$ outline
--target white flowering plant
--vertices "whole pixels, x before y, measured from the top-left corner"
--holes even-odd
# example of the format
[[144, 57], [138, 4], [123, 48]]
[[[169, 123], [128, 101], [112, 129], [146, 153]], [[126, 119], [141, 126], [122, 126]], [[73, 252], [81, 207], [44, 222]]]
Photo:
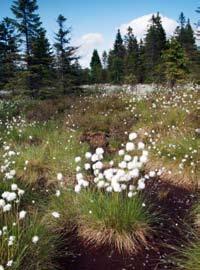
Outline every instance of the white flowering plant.
[[[115, 161], [111, 160], [108, 164], [103, 161], [104, 157], [104, 148], [97, 148], [94, 153], [86, 152], [84, 159], [83, 161], [81, 157], [76, 157], [75, 160], [77, 164], [76, 170], [77, 172], [76, 177], [77, 183], [75, 187], [75, 192], [79, 193], [82, 188], [86, 188], [92, 186], [100, 190], [103, 190], [110, 193], [115, 192], [119, 193], [122, 192], [127, 192], [127, 196], [130, 197], [134, 196], [139, 191], [144, 189], [146, 183], [149, 179], [161, 174], [162, 170], [152, 171], [148, 173], [144, 173], [144, 166], [148, 160], [148, 152], [145, 148], [145, 144], [142, 141], [136, 142], [137, 137], [138, 137], [136, 133], [129, 133], [129, 140], [126, 144], [125, 147], [118, 151], [118, 155], [121, 160], [117, 159], [118, 164], [115, 165]], [[81, 160], [83, 164], [81, 167]]]
[[151, 231], [150, 227], [154, 219], [155, 222], [156, 215], [150, 215], [151, 208], [149, 202], [147, 206], [145, 200], [140, 191], [145, 189], [146, 181], [161, 174], [162, 170], [151, 171], [145, 174], [144, 166], [148, 160], [148, 152], [145, 148], [145, 144], [138, 140], [138, 135], [132, 132], [129, 136], [129, 140], [123, 148], [119, 150], [117, 161], [112, 160], [106, 163], [104, 161], [104, 150], [101, 148], [97, 148], [94, 153], [87, 152], [84, 158], [76, 157], [77, 169], [75, 191], [78, 194], [75, 201], [79, 213], [78, 224], [78, 231], [80, 236], [84, 238], [85, 242], [91, 244], [110, 245], [115, 247], [120, 251], [126, 250], [126, 252], [137, 252], [138, 247], [137, 243], [146, 244], [146, 235]]

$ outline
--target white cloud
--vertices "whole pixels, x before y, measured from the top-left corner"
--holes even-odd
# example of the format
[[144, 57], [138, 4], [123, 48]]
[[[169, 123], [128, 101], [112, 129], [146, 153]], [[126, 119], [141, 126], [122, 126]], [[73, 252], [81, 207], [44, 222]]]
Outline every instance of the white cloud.
[[78, 53], [79, 54], [81, 58], [80, 60], [80, 64], [84, 67], [88, 67], [92, 54], [92, 53], [95, 48], [97, 49], [101, 49], [102, 44], [104, 43], [104, 39], [101, 33], [88, 33], [84, 35], [76, 41], [76, 45], [77, 43], [79, 47], [80, 46]]
[[[144, 38], [149, 25], [150, 25], [152, 16], [154, 14], [148, 14], [135, 19], [127, 23], [123, 24], [119, 27], [122, 33], [122, 34], [126, 34], [127, 30], [127, 29], [129, 26], [133, 28], [133, 31], [135, 35], [138, 39]], [[174, 31], [178, 24], [176, 21], [161, 14], [160, 14], [162, 22], [162, 24], [165, 30], [168, 37], [172, 35]]]

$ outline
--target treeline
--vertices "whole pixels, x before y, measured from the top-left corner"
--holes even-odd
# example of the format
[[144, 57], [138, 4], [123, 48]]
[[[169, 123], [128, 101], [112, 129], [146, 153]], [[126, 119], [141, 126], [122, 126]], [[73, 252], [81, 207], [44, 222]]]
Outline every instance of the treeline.
[[[66, 26], [66, 19], [63, 15], [59, 15], [57, 19], [57, 31], [54, 37], [54, 43], [51, 45], [46, 35], [46, 31], [43, 26], [38, 11], [37, 0], [14, 0], [11, 6], [13, 18], [4, 17], [0, 22], [0, 90], [11, 90], [15, 94], [25, 94], [35, 98], [57, 97], [59, 95], [71, 93], [75, 91], [81, 84], [106, 83], [120, 84], [125, 83], [129, 84], [142, 83], [170, 83], [172, 87], [174, 84], [188, 80], [198, 82], [200, 69], [200, 54], [195, 41], [195, 36], [189, 20], [181, 13], [178, 26], [173, 37], [168, 40], [164, 31], [159, 13], [152, 16], [151, 23], [147, 31], [145, 39], [139, 42], [133, 34], [134, 30], [129, 27], [126, 35], [122, 37], [119, 29], [112, 49], [108, 53], [104, 51], [102, 57], [99, 57], [98, 51], [94, 50], [89, 68], [84, 69], [80, 66], [77, 51], [78, 47], [71, 45], [71, 28]], [[200, 12], [198, 7], [197, 12]]]
[[78, 62], [78, 58], [76, 55], [77, 47], [72, 46], [70, 38], [71, 29], [65, 25], [66, 19], [63, 15], [59, 15], [57, 19], [57, 24], [58, 28], [54, 38], [55, 42], [51, 47], [46, 35], [46, 31], [42, 25], [41, 19], [38, 13], [38, 6], [36, 0], [15, 0], [11, 7], [14, 19], [6, 17], [0, 22], [0, 89], [9, 89], [18, 94], [26, 94], [32, 97], [40, 97], [55, 96], [66, 93], [71, 92], [73, 88], [82, 83], [79, 75], [81, 68]]
[[200, 70], [200, 52], [196, 44], [194, 31], [191, 26], [190, 21], [186, 19], [183, 13], [180, 14], [179, 20], [179, 24], [173, 36], [168, 40], [159, 14], [158, 12], [157, 15], [152, 16], [150, 25], [147, 31], [145, 38], [139, 42], [133, 33], [133, 29], [129, 27], [126, 34], [123, 38], [119, 29], [112, 49], [108, 53], [104, 50], [101, 59], [96, 48], [93, 53], [90, 65], [90, 77], [91, 83], [99, 83], [104, 82], [118, 84], [125, 83], [129, 84], [144, 83], [167, 83], [173, 87], [176, 83], [180, 83], [190, 81], [198, 83], [200, 80], [199, 76]]

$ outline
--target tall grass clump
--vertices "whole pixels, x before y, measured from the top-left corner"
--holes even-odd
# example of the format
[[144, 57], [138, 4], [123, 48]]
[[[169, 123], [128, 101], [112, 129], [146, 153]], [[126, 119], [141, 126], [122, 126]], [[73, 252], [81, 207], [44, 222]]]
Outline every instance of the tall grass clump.
[[112, 246], [118, 250], [118, 251], [135, 252], [142, 246], [147, 244], [146, 236], [151, 232], [152, 228], [151, 228], [154, 218], [150, 213], [150, 209], [145, 204], [142, 196], [138, 194], [131, 198], [129, 198], [120, 193], [103, 193], [99, 191], [93, 191], [83, 191], [77, 196], [75, 204], [77, 206], [79, 219], [78, 220], [78, 233], [88, 245], [101, 246], [101, 245]]
[[77, 166], [76, 170], [77, 172], [76, 177], [77, 183], [75, 187], [75, 191], [77, 195], [74, 202], [76, 206], [78, 214], [77, 226], [79, 236], [83, 238], [88, 243], [96, 246], [103, 245], [114, 246], [118, 251], [135, 252], [144, 244], [147, 244], [146, 236], [150, 233], [152, 223], [155, 221], [156, 215], [150, 213], [150, 209], [146, 206], [140, 193], [146, 187], [146, 181], [162, 173], [161, 171], [152, 171], [148, 173], [144, 173], [143, 166], [148, 161], [148, 153], [143, 142], [138, 141], [138, 135], [134, 132], [129, 135], [129, 139], [124, 148], [119, 150], [119, 158], [108, 162], [104, 158], [104, 152], [103, 148], [97, 148], [94, 153], [87, 152], [84, 157], [76, 157]]

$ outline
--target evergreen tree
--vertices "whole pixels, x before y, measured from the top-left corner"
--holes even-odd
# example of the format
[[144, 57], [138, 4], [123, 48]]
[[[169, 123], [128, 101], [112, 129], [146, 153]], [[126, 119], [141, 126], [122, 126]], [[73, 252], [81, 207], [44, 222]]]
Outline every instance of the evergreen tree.
[[123, 59], [125, 55], [125, 48], [124, 46], [122, 37], [119, 29], [118, 29], [114, 45], [114, 52], [115, 56], [120, 58]]
[[112, 49], [109, 53], [108, 60], [108, 69], [109, 73], [110, 81], [114, 83], [119, 84], [123, 83], [124, 77], [124, 63], [125, 53], [125, 49], [121, 35], [120, 30], [118, 30], [115, 41], [113, 51]]
[[39, 15], [36, 13], [38, 9], [37, 1], [35, 0], [15, 0], [11, 8], [11, 9], [15, 16], [16, 17], [15, 24], [18, 30], [22, 37], [22, 40], [25, 46], [25, 61], [27, 62], [27, 66], [29, 66], [30, 59], [32, 51], [32, 45], [35, 38], [39, 35], [41, 28], [41, 23]]
[[91, 81], [93, 83], [101, 83], [102, 77], [102, 66], [100, 58], [97, 50], [95, 49], [93, 52], [93, 53], [90, 64], [91, 72], [90, 71]]
[[126, 50], [125, 63], [125, 80], [127, 83], [134, 82], [136, 83], [138, 80], [138, 68], [139, 60], [139, 48], [136, 37], [134, 36], [133, 31], [131, 27], [129, 27], [127, 31], [127, 35], [125, 35], [125, 42], [124, 40]]
[[189, 55], [190, 53], [190, 52], [196, 49], [194, 33], [190, 23], [190, 22], [189, 18], [187, 22], [186, 23], [186, 19], [183, 13], [181, 13], [179, 17], [179, 25], [176, 29], [175, 35], [178, 41], [181, 45], [186, 51]]
[[[15, 21], [15, 25], [20, 35], [24, 51], [24, 57], [21, 57], [23, 67], [25, 63], [25, 67], [19, 74], [18, 82], [23, 81], [23, 83], [19, 86], [24, 89], [30, 96], [34, 97], [36, 91], [35, 86], [35, 80], [36, 74], [32, 73], [35, 69], [31, 66], [34, 61], [33, 58], [33, 48], [35, 40], [38, 38], [42, 30], [40, 18], [37, 12], [38, 10], [37, 0], [15, 0], [12, 4], [11, 9], [16, 18]], [[20, 76], [22, 76], [23, 80], [20, 79]]]
[[34, 90], [33, 96], [39, 96], [45, 98], [48, 94], [48, 96], [55, 95], [55, 93], [50, 93], [53, 91], [47, 91], [48, 89], [46, 88], [52, 88], [52, 82], [55, 78], [53, 70], [53, 56], [49, 42], [47, 38], [46, 37], [46, 31], [43, 29], [41, 29], [40, 33], [34, 40], [32, 46], [32, 53], [30, 65], [30, 76], [32, 83], [32, 87]]
[[191, 78], [192, 80], [194, 79], [196, 80], [199, 75], [200, 67], [200, 57], [199, 53], [197, 49], [194, 32], [191, 26], [189, 18], [186, 23], [186, 21], [185, 17], [183, 13], [182, 12], [179, 18], [179, 25], [176, 30], [176, 37], [178, 41], [181, 45], [185, 51], [188, 59], [188, 67], [190, 71]]
[[166, 34], [161, 22], [161, 18], [158, 12], [156, 16], [153, 15], [151, 20], [151, 24], [148, 30], [147, 29], [147, 34], [145, 40], [145, 50], [146, 70], [146, 76], [147, 76], [146, 80], [150, 82], [152, 81], [156, 81], [160, 75], [157, 71], [157, 66], [160, 64], [161, 60], [161, 54], [164, 49], [165, 49], [166, 43]]
[[139, 44], [139, 48], [138, 65], [138, 82], [140, 83], [144, 83], [146, 76], [146, 69], [145, 52], [145, 48], [143, 40], [141, 39]]
[[18, 42], [19, 40], [14, 27], [13, 22], [10, 18], [6, 17], [0, 23], [0, 86], [2, 87], [6, 87], [6, 85], [10, 83], [11, 80], [15, 77], [17, 69], [17, 61], [19, 60], [18, 47]]
[[172, 38], [170, 42], [169, 43], [169, 48], [164, 51], [162, 56], [163, 60], [164, 70], [167, 82], [169, 83], [172, 88], [174, 87], [176, 83], [180, 83], [185, 82], [188, 73], [187, 60], [184, 50], [181, 45], [177, 40], [176, 38]]
[[77, 48], [70, 45], [71, 38], [70, 37], [71, 29], [65, 27], [66, 18], [62, 15], [58, 15], [57, 21], [59, 28], [55, 38], [56, 40], [54, 46], [56, 50], [56, 66], [59, 85], [62, 92], [65, 93], [71, 89], [75, 83], [75, 79], [76, 79], [74, 76], [72, 64], [77, 58], [75, 55]]

